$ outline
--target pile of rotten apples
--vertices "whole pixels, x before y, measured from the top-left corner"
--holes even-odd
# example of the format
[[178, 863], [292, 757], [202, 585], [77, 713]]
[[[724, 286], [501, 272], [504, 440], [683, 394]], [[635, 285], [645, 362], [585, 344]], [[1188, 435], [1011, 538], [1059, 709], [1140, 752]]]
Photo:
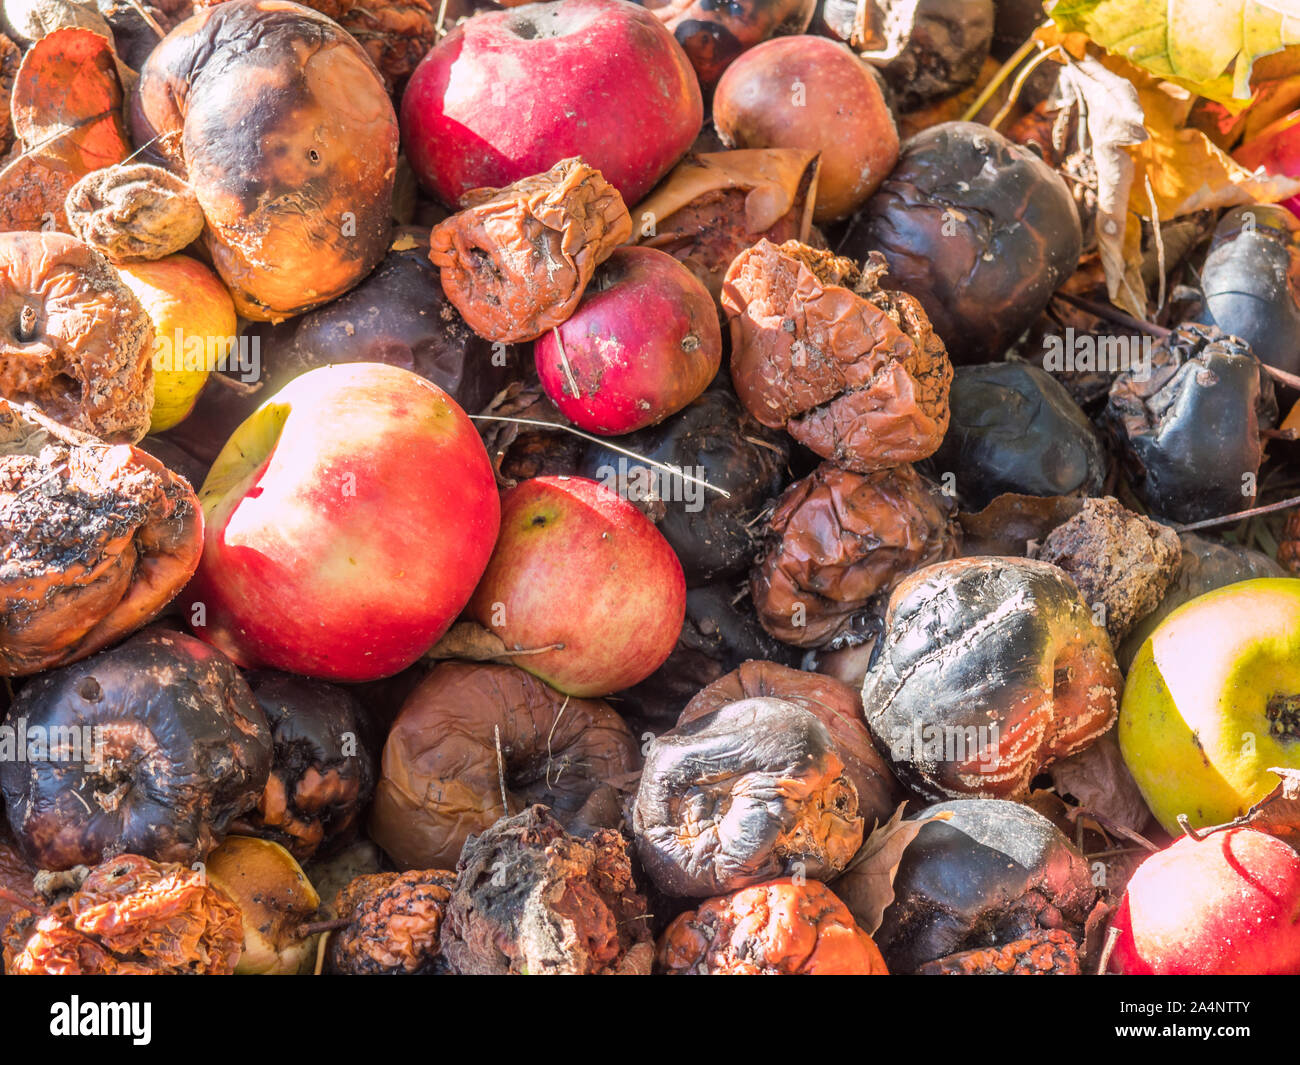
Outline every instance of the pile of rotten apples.
[[[560, 0], [478, 10], [423, 0], [3, 1], [0, 78], [9, 106], [0, 231], [0, 935], [5, 973], [1089, 973], [1299, 972], [1300, 585], [1252, 539], [1214, 531], [1294, 466], [1272, 367], [1300, 361], [1300, 222], [1281, 206], [1215, 216], [1145, 276], [1179, 312], [1122, 366], [1062, 363], [1062, 345], [1130, 338], [1097, 270], [1096, 196], [1031, 134], [1056, 76], [1048, 63], [1006, 98], [1017, 140], [953, 110], [1044, 18], [1037, 3]], [[913, 20], [885, 55], [862, 57], [863, 20], [893, 26]], [[1300, 536], [1275, 534], [1272, 550], [1294, 564]]]

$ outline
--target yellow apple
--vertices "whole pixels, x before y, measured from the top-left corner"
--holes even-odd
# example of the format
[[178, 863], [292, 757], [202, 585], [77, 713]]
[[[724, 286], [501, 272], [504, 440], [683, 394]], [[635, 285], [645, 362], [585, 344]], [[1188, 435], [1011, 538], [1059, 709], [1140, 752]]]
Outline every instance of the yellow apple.
[[301, 936], [298, 928], [316, 914], [321, 900], [294, 857], [278, 843], [253, 837], [230, 836], [207, 857], [206, 874], [210, 883], [225, 892], [241, 909], [244, 931], [243, 949], [235, 974], [282, 975], [310, 971], [316, 956], [315, 935]]
[[124, 283], [133, 291], [153, 321], [155, 336], [153, 356], [155, 395], [149, 431], [157, 433], [174, 426], [190, 414], [210, 372], [220, 366], [223, 354], [234, 352], [237, 341], [237, 315], [229, 291], [213, 271], [204, 264], [188, 256], [177, 254], [154, 261], [120, 264], [116, 267]]
[[1278, 781], [1270, 766], [1300, 768], [1300, 579], [1266, 578], [1238, 582], [1201, 595], [1173, 611], [1142, 644], [1128, 672], [1119, 719], [1119, 740], [1124, 759], [1152, 811], [1166, 830], [1179, 834], [1178, 815], [1185, 813], [1194, 827], [1222, 824], [1240, 815], [1272, 790]]

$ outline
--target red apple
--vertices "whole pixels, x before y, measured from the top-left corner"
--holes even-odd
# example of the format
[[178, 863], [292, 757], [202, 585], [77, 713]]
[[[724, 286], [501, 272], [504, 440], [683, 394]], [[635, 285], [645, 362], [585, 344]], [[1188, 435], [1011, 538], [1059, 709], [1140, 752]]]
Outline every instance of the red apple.
[[844, 44], [822, 37], [803, 35], [771, 39], [745, 52], [728, 67], [718, 84], [712, 110], [715, 127], [725, 146], [745, 149], [800, 148], [821, 153], [814, 218], [819, 225], [847, 216], [868, 199], [897, 163], [900, 145], [895, 124], [878, 82], [870, 67]]
[[1198, 841], [1186, 836], [1143, 862], [1129, 882], [1112, 926], [1121, 930], [1111, 957], [1111, 969], [1127, 975], [1229, 975], [1300, 974], [1300, 855], [1281, 839], [1253, 829], [1230, 829]]
[[401, 133], [407, 157], [418, 178], [446, 204], [458, 206], [465, 191], [480, 187], [503, 187], [573, 156], [581, 156], [619, 190], [629, 207], [639, 201], [688, 149], [702, 126], [703, 108], [698, 81], [684, 50], [654, 14], [625, 0], [557, 0], [479, 14], [456, 27], [432, 49], [412, 74], [401, 103]]
[[621, 434], [654, 425], [685, 407], [706, 389], [719, 370], [722, 350], [721, 330], [711, 294], [692, 272], [672, 256], [650, 248], [621, 247], [598, 269], [577, 310], [566, 322], [539, 338], [533, 347], [541, 385], [562, 413], [576, 425], [597, 434]]
[[467, 415], [440, 388], [410, 371], [374, 362], [321, 367], [290, 382], [240, 425], [217, 458], [199, 494], [208, 524], [201, 566], [186, 592], [193, 631], [245, 667], [269, 667], [332, 680], [361, 681], [386, 677], [410, 665], [445, 632], [466, 603], [491, 554], [499, 524], [499, 498], [485, 448]]
[[664, 663], [679, 637], [685, 613], [685, 583], [681, 564], [665, 539], [635, 506], [595, 481], [573, 477], [537, 477], [522, 482], [502, 496], [501, 531], [495, 551], [469, 605], [468, 614], [502, 639], [510, 650], [552, 649], [513, 657], [513, 663], [574, 697], [600, 696], [635, 685]]

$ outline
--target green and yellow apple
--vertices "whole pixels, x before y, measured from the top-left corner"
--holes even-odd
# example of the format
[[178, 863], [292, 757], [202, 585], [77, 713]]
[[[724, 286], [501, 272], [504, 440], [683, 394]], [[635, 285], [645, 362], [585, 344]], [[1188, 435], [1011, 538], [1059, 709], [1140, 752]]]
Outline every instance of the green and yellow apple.
[[1278, 780], [1269, 767], [1300, 767], [1300, 579], [1266, 578], [1234, 583], [1207, 593], [1174, 610], [1142, 644], [1128, 672], [1119, 719], [1119, 740], [1124, 759], [1153, 813], [1168, 832], [1179, 833], [1178, 815], [1185, 814], [1195, 828], [1224, 823], [1240, 815], [1271, 791]]
[[155, 395], [149, 432], [158, 433], [175, 426], [191, 413], [211, 371], [222, 367], [237, 342], [237, 318], [233, 299], [224, 284], [208, 266], [188, 256], [177, 254], [153, 261], [118, 264], [116, 268], [121, 279], [139, 299], [152, 320], [155, 333], [153, 359]]
[[437, 385], [405, 369], [372, 362], [321, 367], [298, 377], [262, 405], [236, 430], [214, 462], [200, 493], [207, 523], [203, 557], [187, 591], [189, 619], [195, 633], [246, 667], [269, 667], [331, 680], [362, 681], [387, 677], [409, 666], [445, 633], [467, 602], [490, 557], [499, 527], [499, 496], [485, 447], [465, 412]]

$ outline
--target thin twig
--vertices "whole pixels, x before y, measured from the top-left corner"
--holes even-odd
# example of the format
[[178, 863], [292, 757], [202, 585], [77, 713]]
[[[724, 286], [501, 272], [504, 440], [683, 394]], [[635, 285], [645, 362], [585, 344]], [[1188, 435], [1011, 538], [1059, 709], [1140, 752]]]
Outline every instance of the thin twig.
[[346, 927], [353, 922], [351, 918], [340, 917], [338, 918], [300, 924], [296, 930], [298, 937], [304, 939], [313, 935], [325, 932], [339, 930]]
[[1012, 73], [1034, 50], [1039, 43], [1031, 36], [1008, 59], [962, 115], [961, 121], [973, 121], [975, 117], [994, 96], [1005, 81]]
[[503, 806], [504, 816], [509, 816], [509, 810], [505, 780], [504, 761], [500, 737], [500, 729], [498, 724], [494, 724], [494, 737], [500, 793]]
[[1012, 84], [1007, 100], [999, 111], [995, 115], [988, 124], [990, 128], [996, 130], [1002, 122], [1012, 111], [1029, 76], [1045, 61], [1061, 51], [1060, 45], [1055, 45], [1051, 48], [1043, 51], [1024, 66]]
[[612, 443], [609, 439], [588, 434], [568, 425], [544, 420], [485, 414], [472, 414], [467, 416], [472, 420], [498, 421], [502, 422], [535, 426], [547, 429], [564, 431], [655, 468], [717, 493], [725, 498], [730, 498], [731, 493], [706, 481], [688, 474], [683, 470], [646, 457]]
[[440, 40], [447, 32], [444, 25], [447, 8], [448, 4], [448, 0], [441, 0], [435, 25], [435, 35]]
[[1163, 339], [1171, 334], [1172, 330], [1134, 317], [1114, 306], [1064, 292], [1057, 292], [1053, 296], [1095, 316], [1146, 334], [1158, 339]]
[[1105, 975], [1111, 956], [1122, 931], [1113, 924], [1108, 930], [1106, 939], [1099, 962], [1096, 975]]
[[1300, 389], [1300, 376], [1295, 375], [1272, 366], [1266, 363], [1261, 363], [1263, 370], [1276, 381], [1289, 387], [1295, 389]]
[[128, 4], [139, 14], [143, 21], [157, 34], [160, 39], [166, 37], [166, 32], [152, 15], [148, 13], [139, 0], [127, 0]]
[[1171, 526], [1176, 532], [1187, 532], [1234, 523], [1250, 518], [1289, 509], [1300, 505], [1300, 496], [1295, 496], [1283, 500], [1237, 512], [1186, 524], [1175, 524]]
[[551, 788], [550, 774], [550, 770], [552, 759], [552, 740], [554, 732], [567, 707], [570, 698], [567, 694], [561, 707], [553, 721], [552, 725], [548, 733], [547, 742], [547, 760], [545, 773], [547, 788]]
[[558, 326], [553, 326], [553, 333], [558, 349], [561, 363], [572, 396], [576, 399], [580, 398], [581, 394], [567, 357], [567, 353], [561, 336], [558, 330]]
[[229, 389], [242, 396], [252, 396], [262, 389], [264, 382], [260, 381], [249, 383], [229, 377], [222, 373], [211, 373], [209, 378], [221, 386]]

